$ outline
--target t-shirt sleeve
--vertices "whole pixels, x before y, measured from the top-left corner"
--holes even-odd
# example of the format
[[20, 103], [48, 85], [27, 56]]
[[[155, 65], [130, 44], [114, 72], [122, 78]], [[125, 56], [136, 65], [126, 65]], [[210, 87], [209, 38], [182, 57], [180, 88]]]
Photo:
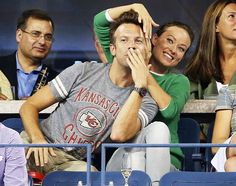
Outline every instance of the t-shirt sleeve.
[[84, 72], [85, 67], [86, 65], [86, 61], [85, 63], [77, 64], [75, 64], [67, 68], [63, 71], [54, 79], [48, 83], [48, 84], [51, 89], [53, 94], [58, 101], [60, 101], [66, 98], [74, 87], [75, 86], [75, 82], [78, 81], [78, 80]]
[[158, 108], [156, 103], [155, 102], [148, 93], [143, 99], [142, 102], [141, 107], [138, 114], [140, 121], [141, 119], [142, 128], [143, 128], [149, 124], [153, 119], [157, 113], [158, 112]]
[[235, 97], [236, 86], [234, 85], [228, 87], [224, 87], [220, 89], [218, 97], [217, 96], [217, 101], [215, 111], [219, 110], [223, 110], [228, 109], [226, 110], [231, 110], [233, 109], [232, 105], [234, 101]]

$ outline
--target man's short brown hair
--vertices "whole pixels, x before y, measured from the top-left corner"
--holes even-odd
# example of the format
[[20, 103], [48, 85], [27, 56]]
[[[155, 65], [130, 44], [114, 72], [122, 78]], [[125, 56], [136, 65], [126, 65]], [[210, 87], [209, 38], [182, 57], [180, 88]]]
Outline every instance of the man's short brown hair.
[[137, 25], [141, 27], [141, 29], [143, 28], [143, 24], [138, 21], [138, 13], [131, 9], [132, 10], [123, 13], [116, 19], [115, 20], [115, 21], [111, 23], [110, 28], [110, 41], [113, 45], [115, 42], [115, 38], [114, 36], [115, 32], [120, 25], [125, 24], [129, 24], [129, 23]]
[[41, 20], [43, 20], [51, 22], [53, 30], [54, 32], [54, 23], [52, 19], [48, 14], [47, 12], [39, 9], [29, 9], [31, 10], [27, 10], [23, 12], [22, 12], [21, 16], [18, 18], [17, 23], [17, 29], [26, 29], [27, 23], [27, 22], [30, 17], [33, 18]]

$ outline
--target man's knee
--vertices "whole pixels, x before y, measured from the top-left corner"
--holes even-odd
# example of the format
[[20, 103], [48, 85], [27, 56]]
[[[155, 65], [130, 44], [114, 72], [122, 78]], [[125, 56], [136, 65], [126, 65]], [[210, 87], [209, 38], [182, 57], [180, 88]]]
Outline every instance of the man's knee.
[[[77, 161], [69, 161], [64, 163], [59, 166], [58, 165], [58, 170], [69, 171], [87, 171], [87, 162], [83, 161], [79, 161], [79, 160]], [[95, 167], [91, 165], [90, 169], [93, 173], [94, 172], [98, 171]]]
[[170, 134], [168, 126], [164, 123], [162, 122], [156, 122], [158, 121], [154, 122], [150, 124], [149, 125], [148, 127], [149, 133], [160, 134], [164, 134], [166, 137], [166, 135], [169, 136]]
[[147, 134], [147, 138], [146, 138], [148, 143], [150, 143], [151, 142], [147, 140], [153, 140], [153, 143], [169, 143], [170, 139], [170, 132], [168, 127], [165, 123], [161, 122], [154, 122], [152, 123], [147, 126], [147, 131], [148, 129], [146, 136]]

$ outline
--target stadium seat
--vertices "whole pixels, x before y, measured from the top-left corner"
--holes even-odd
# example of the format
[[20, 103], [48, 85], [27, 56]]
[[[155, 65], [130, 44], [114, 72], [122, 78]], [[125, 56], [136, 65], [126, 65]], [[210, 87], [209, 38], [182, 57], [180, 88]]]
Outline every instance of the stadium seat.
[[166, 174], [161, 178], [159, 186], [236, 186], [236, 172], [191, 172], [180, 171], [176, 172], [170, 172]]
[[21, 118], [9, 118], [2, 121], [2, 123], [7, 127], [17, 131], [19, 133], [21, 133], [24, 129]]
[[[178, 124], [178, 128], [179, 142], [182, 143], [200, 143], [200, 128], [199, 123], [195, 120], [191, 118], [181, 118]], [[187, 171], [201, 171], [202, 169], [202, 165], [201, 165], [203, 160], [202, 156], [200, 152], [200, 148], [198, 147], [189, 147], [187, 148], [181, 148], [184, 154], [185, 158], [183, 159], [182, 166], [182, 170]]]
[[[77, 186], [79, 181], [81, 181], [83, 185], [86, 185], [86, 172], [63, 171], [62, 171], [55, 171], [46, 175], [43, 180], [42, 185], [43, 186], [72, 186]], [[151, 181], [149, 176], [144, 172], [140, 171], [132, 171], [131, 175], [129, 179], [129, 186], [149, 186], [151, 185]], [[122, 172], [106, 172], [105, 177], [106, 183], [104, 184], [108, 185], [110, 181], [112, 181], [114, 186], [120, 186], [124, 185], [124, 179], [121, 173]], [[101, 185], [101, 172], [91, 172], [91, 186], [96, 186]]]
[[[24, 128], [21, 118], [8, 118], [2, 121], [3, 125], [5, 125], [5, 126], [14, 130], [18, 132], [19, 133], [21, 133], [24, 129]], [[40, 117], [39, 122], [42, 120]]]

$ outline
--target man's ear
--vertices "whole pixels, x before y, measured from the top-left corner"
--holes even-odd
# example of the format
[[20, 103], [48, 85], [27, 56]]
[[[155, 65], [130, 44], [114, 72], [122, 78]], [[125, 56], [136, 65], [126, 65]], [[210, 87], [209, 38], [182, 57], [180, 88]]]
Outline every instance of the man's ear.
[[159, 38], [157, 34], [156, 33], [154, 34], [153, 35], [151, 39], [151, 42], [153, 46], [156, 46], [158, 38]]
[[114, 44], [110, 44], [110, 51], [113, 57], [114, 56], [116, 55], [116, 49]]
[[16, 40], [18, 44], [21, 40], [22, 38], [22, 30], [21, 29], [17, 29], [16, 32]]

